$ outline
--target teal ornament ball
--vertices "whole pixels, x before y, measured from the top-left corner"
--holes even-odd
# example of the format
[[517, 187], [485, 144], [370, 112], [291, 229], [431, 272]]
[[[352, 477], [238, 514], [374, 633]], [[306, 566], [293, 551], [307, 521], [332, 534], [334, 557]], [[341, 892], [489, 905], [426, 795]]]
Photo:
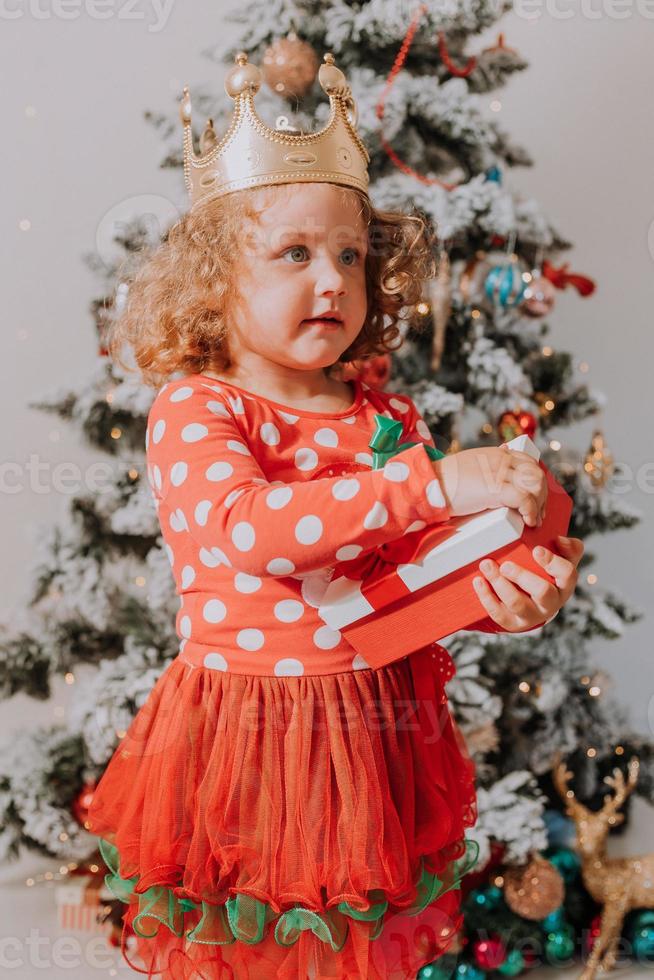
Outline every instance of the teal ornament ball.
[[578, 854], [570, 848], [562, 847], [556, 847], [554, 848], [548, 848], [543, 854], [557, 869], [562, 876], [566, 884], [570, 884], [578, 877], [580, 869], [580, 860]]
[[515, 261], [510, 261], [493, 267], [486, 277], [484, 285], [485, 292], [495, 305], [502, 308], [508, 308], [518, 305], [523, 298], [527, 285], [522, 276], [522, 271], [519, 264]]
[[563, 906], [560, 906], [541, 921], [541, 925], [544, 931], [548, 933], [556, 931], [565, 924], [565, 910]]
[[634, 931], [649, 925], [654, 925], [654, 910], [649, 910], [645, 909], [638, 912], [634, 915], [632, 922], [632, 927]]
[[505, 960], [498, 968], [498, 972], [507, 976], [513, 977], [518, 975], [526, 968], [526, 961], [519, 949], [513, 949], [508, 952]]
[[462, 962], [457, 965], [454, 977], [457, 980], [485, 980], [486, 973], [470, 962]]
[[485, 179], [487, 182], [490, 181], [500, 184], [502, 183], [502, 177], [501, 170], [495, 164], [485, 170]]
[[575, 944], [574, 933], [570, 927], [563, 927], [548, 934], [545, 941], [545, 953], [547, 962], [551, 964], [562, 963], [570, 960], [573, 956], [575, 949]]
[[643, 963], [654, 964], [654, 925], [648, 924], [638, 928], [634, 928], [632, 943], [633, 956], [638, 962]]

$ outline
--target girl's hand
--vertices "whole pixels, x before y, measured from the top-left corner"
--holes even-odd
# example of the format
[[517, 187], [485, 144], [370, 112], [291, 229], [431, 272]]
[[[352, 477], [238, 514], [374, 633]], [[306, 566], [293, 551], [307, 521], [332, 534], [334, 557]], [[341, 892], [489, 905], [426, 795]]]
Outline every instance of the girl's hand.
[[461, 451], [432, 462], [447, 503], [453, 516], [462, 516], [505, 506], [518, 510], [528, 526], [540, 526], [548, 491], [545, 473], [534, 459], [524, 452], [501, 447], [477, 448]]
[[569, 538], [559, 535], [558, 540], [561, 551], [570, 557], [559, 556], [544, 548], [534, 548], [534, 556], [547, 572], [555, 578], [556, 585], [550, 583], [535, 573], [509, 562], [503, 562], [501, 566], [491, 559], [485, 559], [480, 564], [480, 569], [487, 578], [475, 578], [474, 583], [477, 595], [490, 617], [508, 632], [521, 632], [543, 624], [553, 618], [575, 590], [578, 578], [577, 567], [584, 551], [583, 541], [578, 538]]

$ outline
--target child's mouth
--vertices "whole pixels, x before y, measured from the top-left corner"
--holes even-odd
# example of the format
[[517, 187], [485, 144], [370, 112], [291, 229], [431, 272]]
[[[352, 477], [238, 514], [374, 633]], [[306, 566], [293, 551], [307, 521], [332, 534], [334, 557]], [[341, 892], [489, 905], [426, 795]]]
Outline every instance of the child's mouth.
[[303, 320], [302, 323], [312, 326], [323, 326], [321, 327], [336, 329], [342, 325], [340, 320], [325, 318], [313, 318]]

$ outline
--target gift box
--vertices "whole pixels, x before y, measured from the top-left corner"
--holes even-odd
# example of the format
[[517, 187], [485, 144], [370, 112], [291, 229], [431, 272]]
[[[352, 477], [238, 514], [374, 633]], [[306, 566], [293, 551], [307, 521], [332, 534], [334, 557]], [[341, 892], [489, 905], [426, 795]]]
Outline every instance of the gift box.
[[[332, 630], [339, 630], [370, 667], [377, 668], [471, 625], [488, 614], [471, 582], [479, 573], [479, 561], [489, 556], [499, 563], [511, 561], [550, 581], [555, 581], [534, 559], [532, 549], [541, 544], [557, 554], [557, 534], [567, 535], [572, 509], [572, 500], [540, 459], [539, 450], [528, 436], [522, 435], [507, 443], [510, 448], [527, 453], [538, 461], [547, 478], [548, 493], [541, 527], [527, 527], [516, 509], [501, 507], [470, 516], [456, 518], [412, 532], [352, 560], [338, 563], [318, 609], [319, 615]], [[385, 461], [392, 453], [387, 452], [379, 459]]]
[[102, 921], [106, 914], [106, 905], [115, 898], [104, 883], [104, 875], [88, 875], [56, 885], [54, 889], [59, 928], [67, 930], [77, 930], [108, 935], [112, 932], [112, 924], [110, 920]]

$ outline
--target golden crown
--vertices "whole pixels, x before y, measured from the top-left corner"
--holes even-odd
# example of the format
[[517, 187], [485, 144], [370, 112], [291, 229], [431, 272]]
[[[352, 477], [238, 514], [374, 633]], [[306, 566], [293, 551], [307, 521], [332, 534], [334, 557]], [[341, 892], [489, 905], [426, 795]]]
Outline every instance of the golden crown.
[[189, 89], [185, 86], [180, 104], [180, 116], [183, 124], [184, 176], [191, 202], [191, 210], [202, 201], [245, 188], [293, 182], [329, 182], [356, 188], [368, 194], [369, 178], [367, 168], [370, 158], [365, 146], [356, 131], [357, 109], [344, 73], [335, 65], [332, 53], [326, 53], [318, 75], [321, 86], [330, 99], [330, 117], [324, 129], [315, 133], [304, 133], [290, 126], [286, 116], [278, 116], [275, 130], [265, 125], [256, 113], [253, 98], [261, 86], [262, 76], [258, 67], [248, 62], [247, 53], [238, 52], [233, 66], [225, 77], [225, 91], [236, 102], [232, 120], [222, 139], [218, 139], [212, 119], [208, 120], [200, 140], [200, 156], [195, 155], [191, 123], [191, 102]]

